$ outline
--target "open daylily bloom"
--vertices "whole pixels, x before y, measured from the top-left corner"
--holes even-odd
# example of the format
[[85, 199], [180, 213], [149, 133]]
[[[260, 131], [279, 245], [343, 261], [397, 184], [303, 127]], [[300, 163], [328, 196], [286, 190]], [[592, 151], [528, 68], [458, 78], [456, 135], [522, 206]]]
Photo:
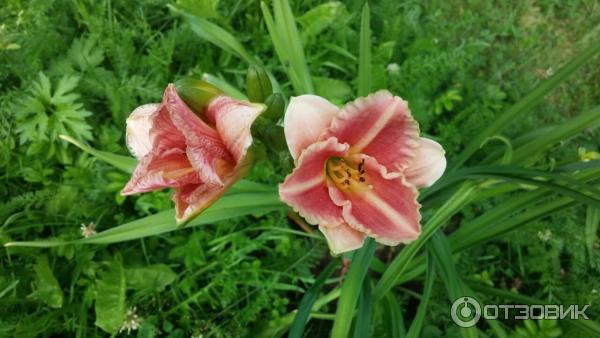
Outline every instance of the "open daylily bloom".
[[194, 112], [179, 96], [174, 85], [169, 83], [164, 93], [162, 103], [143, 105], [134, 110], [127, 120], [127, 144], [131, 152], [139, 162], [130, 180], [122, 191], [122, 195], [141, 193], [169, 187], [174, 189], [173, 199], [176, 205], [176, 218], [178, 222], [188, 221], [209, 206], [249, 169], [251, 163], [249, 148], [253, 141], [250, 129], [254, 120], [264, 111], [264, 106], [234, 99], [223, 95], [214, 96], [202, 112]]
[[405, 101], [385, 91], [380, 91], [365, 98], [359, 98], [340, 109], [319, 96], [307, 95], [291, 98], [284, 120], [284, 130], [289, 150], [297, 166], [279, 187], [280, 198], [309, 222], [318, 226], [327, 239], [331, 251], [336, 254], [360, 248], [366, 236], [375, 238], [378, 242], [388, 245], [395, 245], [415, 240], [420, 234], [420, 218], [417, 188], [430, 186], [443, 175], [446, 165], [443, 148], [436, 142], [419, 136], [418, 124], [413, 118]]

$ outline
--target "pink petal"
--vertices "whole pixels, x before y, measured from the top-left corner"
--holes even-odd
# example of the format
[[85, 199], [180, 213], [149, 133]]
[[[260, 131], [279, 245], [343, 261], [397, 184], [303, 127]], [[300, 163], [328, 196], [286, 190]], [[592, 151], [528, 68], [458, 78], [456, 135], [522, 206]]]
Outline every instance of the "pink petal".
[[150, 137], [150, 130], [152, 126], [152, 117], [159, 107], [159, 104], [145, 104], [135, 109], [128, 117], [126, 123], [126, 140], [128, 148], [133, 156], [140, 159], [151, 151], [152, 147], [152, 143]]
[[237, 164], [233, 170], [224, 175], [223, 179], [223, 186], [213, 186], [206, 184], [189, 184], [176, 188], [172, 198], [176, 205], [176, 219], [178, 223], [185, 222], [193, 218], [217, 201], [219, 197], [223, 195], [231, 186], [248, 172], [251, 166], [253, 160], [250, 152], [250, 154]]
[[298, 158], [303, 149], [316, 142], [321, 135], [329, 125], [332, 119], [339, 110], [337, 107], [325, 99], [315, 95], [303, 95], [296, 97], [292, 97], [286, 111], [284, 119], [284, 131], [289, 150], [295, 161]]
[[334, 226], [324, 225], [320, 225], [319, 228], [327, 240], [331, 252], [335, 255], [358, 249], [363, 245], [365, 234], [352, 228], [345, 223], [341, 223]]
[[346, 105], [332, 121], [331, 126], [322, 138], [334, 136], [338, 138], [340, 142], [350, 144], [350, 153], [362, 153], [376, 158], [378, 162], [390, 171], [401, 171], [409, 165], [419, 145], [418, 139], [419, 131], [417, 122], [413, 119], [406, 102], [400, 98], [394, 96], [387, 91], [380, 91], [365, 98], [360, 98]]
[[418, 148], [414, 159], [410, 166], [406, 169], [405, 173], [407, 181], [417, 187], [426, 187], [430, 186], [438, 180], [444, 173], [446, 166], [446, 161], [444, 150], [440, 144], [432, 140], [424, 138], [420, 138], [421, 146]]
[[219, 197], [224, 193], [223, 189], [211, 187], [205, 184], [191, 184], [182, 187], [176, 190], [171, 199], [175, 202], [176, 208], [176, 219], [178, 223], [184, 222], [192, 218], [200, 213], [213, 203]]
[[304, 150], [299, 158], [296, 168], [288, 175], [283, 183], [279, 185], [279, 193], [281, 200], [289, 205], [311, 224], [337, 224], [342, 222], [341, 208], [337, 206], [332, 202], [328, 192], [328, 185], [325, 170], [326, 161], [331, 157], [343, 157], [347, 155], [348, 145], [338, 143], [336, 138], [330, 138], [330, 139], [312, 144]]
[[372, 157], [362, 155], [365, 160], [365, 189], [361, 191], [352, 190], [348, 188], [330, 186], [330, 195], [335, 203], [343, 208], [343, 216], [346, 222], [354, 229], [365, 233], [379, 242], [389, 245], [396, 245], [400, 243], [406, 243], [416, 239], [420, 233], [420, 215], [419, 211], [420, 205], [417, 201], [417, 192], [415, 187], [406, 182], [400, 173], [390, 173]]
[[141, 159], [131, 178], [121, 193], [127, 195], [146, 192], [169, 187], [176, 187], [192, 183], [200, 183], [201, 181], [197, 173], [194, 171], [183, 150], [174, 148], [159, 154], [152, 152]]
[[208, 106], [206, 115], [209, 120], [213, 121], [220, 136], [229, 151], [237, 163], [244, 157], [248, 149], [252, 144], [253, 141], [251, 133], [251, 127], [254, 121], [264, 110], [265, 106], [261, 104], [253, 104], [248, 102], [236, 100], [226, 96], [221, 96], [212, 100]]
[[177, 94], [174, 86], [170, 83], [164, 93], [163, 101], [166, 105], [170, 118], [173, 124], [184, 138], [185, 142], [187, 155], [193, 168], [197, 171], [203, 182], [212, 186], [223, 186], [224, 184], [220, 178], [235, 165], [234, 159], [222, 141], [217, 131], [208, 125], [189, 108]]

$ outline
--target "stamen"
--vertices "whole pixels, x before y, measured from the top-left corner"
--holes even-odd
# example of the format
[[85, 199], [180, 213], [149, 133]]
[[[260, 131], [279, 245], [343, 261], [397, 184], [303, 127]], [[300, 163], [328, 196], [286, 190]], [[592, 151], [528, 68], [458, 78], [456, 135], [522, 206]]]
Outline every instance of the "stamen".
[[361, 158], [360, 162], [356, 161], [347, 161], [342, 158], [332, 158], [328, 161], [327, 168], [327, 175], [340, 189], [350, 189], [353, 191], [362, 191], [369, 188], [366, 184], [366, 178], [362, 176], [365, 174], [365, 160]]

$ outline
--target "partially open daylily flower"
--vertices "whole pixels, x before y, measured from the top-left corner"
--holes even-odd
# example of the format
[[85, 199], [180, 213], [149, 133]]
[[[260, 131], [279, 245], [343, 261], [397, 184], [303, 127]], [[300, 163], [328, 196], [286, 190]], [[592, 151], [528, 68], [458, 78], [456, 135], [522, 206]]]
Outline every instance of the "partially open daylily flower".
[[169, 187], [175, 190], [173, 197], [176, 207], [176, 218], [178, 222], [188, 221], [209, 206], [249, 169], [251, 162], [248, 150], [253, 141], [250, 129], [253, 122], [264, 111], [264, 106], [234, 99], [224, 95], [217, 95], [210, 100], [203, 111], [193, 111], [178, 94], [174, 85], [169, 84], [164, 93], [162, 103], [142, 105], [132, 112], [127, 121], [127, 144], [132, 154], [140, 160], [130, 180], [122, 191], [123, 195], [141, 193]]
[[434, 141], [419, 137], [418, 123], [412, 117], [405, 100], [394, 96], [387, 91], [380, 91], [365, 98], [359, 98], [340, 109], [323, 98], [311, 94], [292, 98], [284, 119], [284, 130], [289, 150], [297, 166], [279, 187], [280, 197], [310, 223], [317, 224], [325, 236], [332, 252], [336, 254], [360, 248], [366, 235], [374, 238], [379, 242], [390, 246], [415, 240], [420, 235], [420, 218], [417, 188], [429, 186], [442, 176], [446, 166], [443, 148]]

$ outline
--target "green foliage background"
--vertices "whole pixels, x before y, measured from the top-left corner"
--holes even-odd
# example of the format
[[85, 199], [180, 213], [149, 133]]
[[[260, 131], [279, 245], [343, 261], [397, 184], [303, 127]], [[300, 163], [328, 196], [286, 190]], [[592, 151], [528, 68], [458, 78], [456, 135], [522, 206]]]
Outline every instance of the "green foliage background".
[[[98, 231], [170, 208], [169, 191], [124, 198], [118, 195], [128, 175], [85, 154], [57, 137], [65, 133], [105, 151], [128, 155], [124, 142], [124, 122], [130, 111], [140, 104], [159, 101], [165, 85], [184, 75], [200, 77], [207, 72], [244, 91], [245, 63], [196, 35], [188, 25], [168, 9], [167, 3], [216, 23], [231, 33], [276, 76], [287, 98], [294, 92], [276, 55], [257, 1], [202, 0], [157, 1], [46, 1], [2, 0], [0, 18], [0, 243], [50, 237], [73, 239], [81, 237], [80, 225], [94, 223]], [[134, 306], [143, 323], [136, 336], [207, 337], [256, 336], [279, 327], [331, 258], [321, 237], [306, 234], [281, 211], [264, 215], [259, 214], [129, 242], [107, 245], [69, 245], [52, 249], [7, 248], [0, 251], [0, 336], [102, 336], [120, 330], [126, 310]], [[529, 1], [502, 5], [494, 1], [408, 1], [384, 0], [371, 3], [372, 55], [372, 90], [386, 88], [407, 100], [423, 132], [442, 143], [451, 159], [492, 119], [549, 76], [584, 47], [600, 39], [600, 3], [596, 1]], [[457, 267], [465, 281], [506, 289], [550, 302], [591, 304], [592, 319], [600, 317], [600, 248], [597, 211], [578, 205], [527, 225], [504, 237], [469, 249], [458, 256]], [[361, 2], [291, 1], [316, 93], [341, 104], [355, 97]], [[536, 106], [534, 113], [515, 120], [504, 136], [509, 139], [549, 124], [559, 124], [600, 103], [600, 61], [597, 57]], [[536, 168], [547, 169], [593, 157], [600, 144], [600, 131], [591, 128], [570, 141], [561, 143], [530, 161]], [[451, 323], [444, 288], [434, 288], [423, 336], [459, 336], [458, 328]], [[576, 338], [576, 329], [558, 324], [508, 322], [510, 335], [538, 337], [545, 330]], [[415, 314], [420, 286], [407, 284], [395, 289], [394, 296], [408, 322]], [[452, 219], [448, 232], [511, 197], [504, 195], [473, 204]], [[279, 161], [263, 161], [251, 172], [250, 180], [272, 184], [284, 179]], [[326, 337], [335, 307], [332, 303], [321, 309], [323, 319], [312, 320], [307, 334]], [[378, 261], [389, 262], [400, 248], [379, 249]], [[375, 336], [383, 335], [383, 314], [375, 313]], [[479, 154], [479, 159], [503, 146], [490, 141]], [[340, 283], [339, 271], [326, 283], [329, 288]]]

